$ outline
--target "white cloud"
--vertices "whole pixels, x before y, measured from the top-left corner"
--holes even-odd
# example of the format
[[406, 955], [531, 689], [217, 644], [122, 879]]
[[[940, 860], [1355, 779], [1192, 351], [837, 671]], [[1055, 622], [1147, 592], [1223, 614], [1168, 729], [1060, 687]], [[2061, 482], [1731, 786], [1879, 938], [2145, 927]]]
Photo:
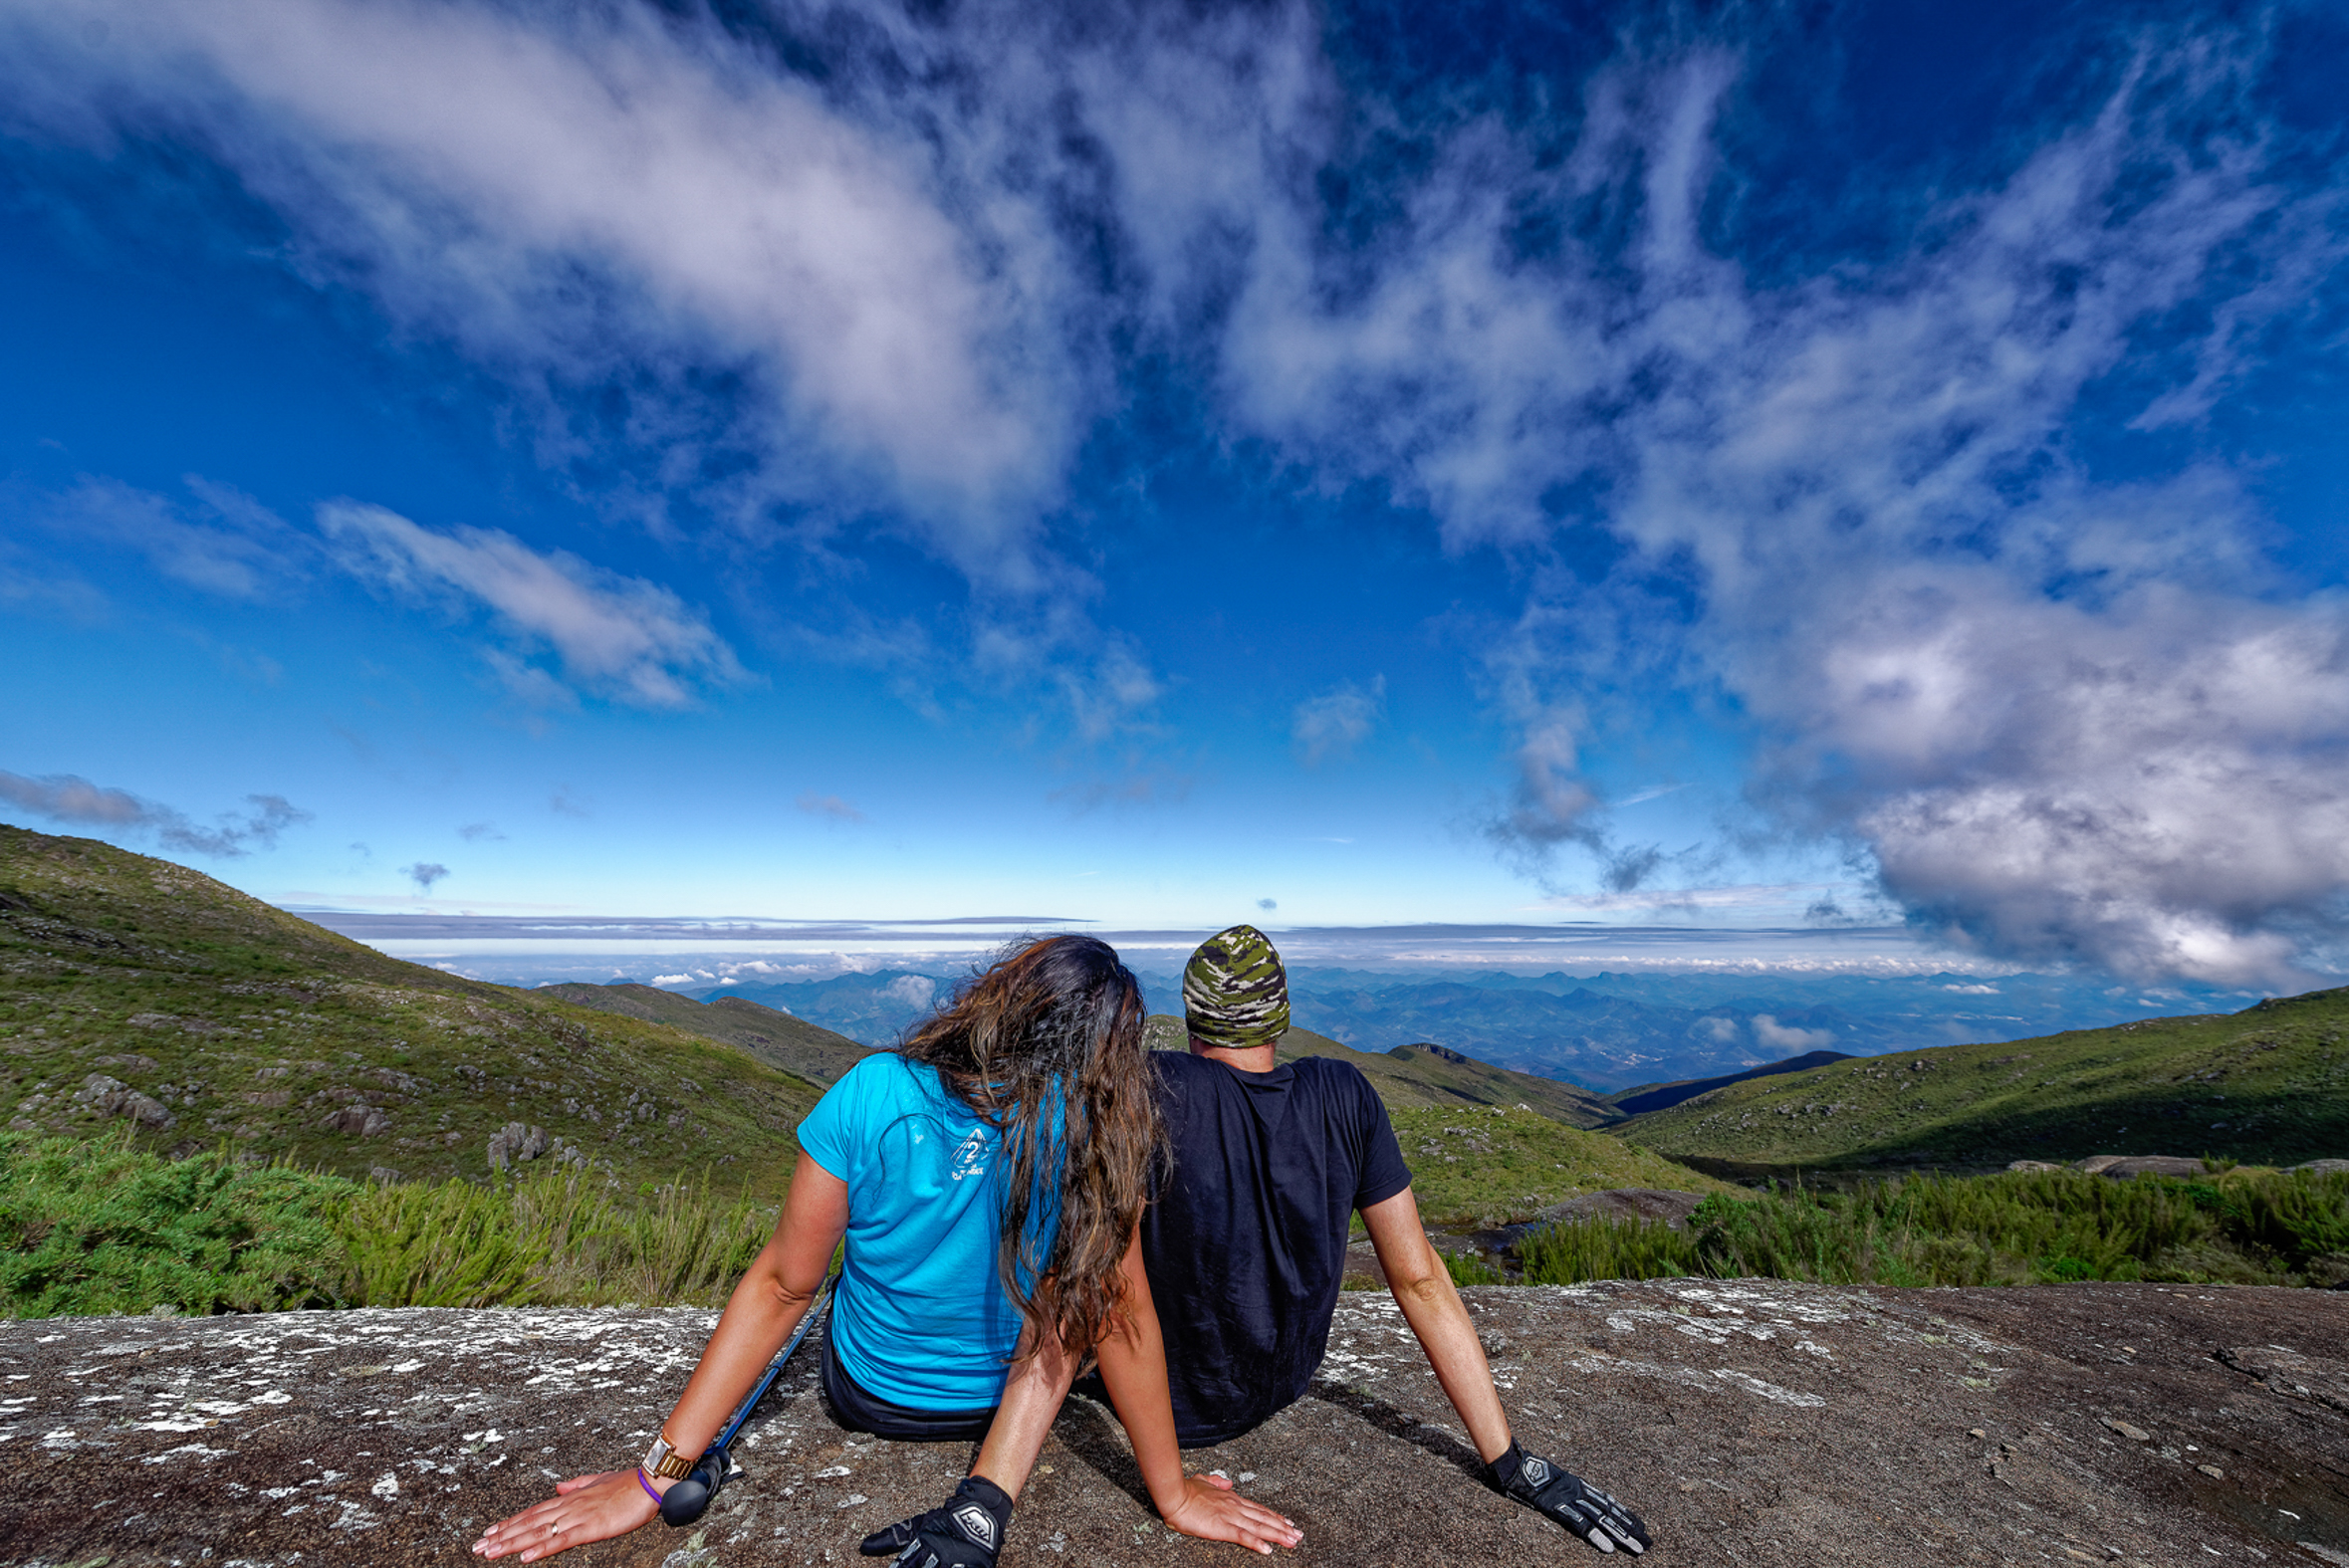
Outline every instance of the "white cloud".
[[[552, 647], [571, 683], [641, 707], [680, 707], [691, 703], [694, 683], [740, 678], [734, 655], [701, 615], [664, 586], [600, 569], [566, 552], [539, 552], [503, 532], [463, 528], [445, 534], [426, 529], [380, 507], [338, 501], [319, 508], [320, 525], [353, 574], [393, 590], [427, 597], [455, 592], [492, 609], [505, 631], [526, 649]], [[570, 693], [552, 674], [501, 649], [491, 661], [517, 695], [543, 703], [564, 702]]]
[[[1054, 495], [1078, 395], [1050, 312], [1045, 211], [1004, 182], [969, 191], [938, 155], [942, 104], [861, 103], [850, 72], [822, 91], [707, 19], [632, 7], [540, 8], [306, 0], [158, 7], [117, 0], [88, 0], [71, 8], [9, 5], [0, 40], [10, 77], [41, 82], [15, 109], [62, 132], [101, 141], [114, 128], [194, 136], [292, 220], [305, 266], [371, 292], [400, 317], [531, 379], [587, 384], [628, 369], [636, 404], [610, 434], [674, 453], [685, 471], [711, 440], [748, 445], [760, 460], [754, 493], [837, 506], [842, 490], [895, 503], [928, 545], [976, 575], [1016, 584], [1038, 570], [1029, 546], [1039, 505]], [[688, 370], [729, 363], [747, 373], [745, 404], [729, 413], [695, 398]]]
[[1292, 716], [1292, 739], [1297, 758], [1308, 767], [1348, 759], [1384, 717], [1386, 681], [1382, 673], [1361, 684], [1347, 682], [1298, 704]]
[[[1374, 476], [1437, 513], [1452, 544], [1528, 551], [1556, 534], [1543, 498], [1569, 482], [1603, 481], [1603, 520], [1632, 555], [1597, 587], [1531, 556], [1532, 598], [1487, 660], [1494, 706], [1517, 727], [1515, 797], [1493, 822], [1496, 841], [1539, 874], [1555, 846], [1577, 845], [1636, 886], [1643, 873], [1614, 845], [1582, 760], [1656, 680], [1728, 694], [1763, 744], [1759, 799], [1786, 825], [1851, 842], [1874, 860], [1885, 891], [1956, 940], [2003, 955], [2232, 982], [2286, 977], [2342, 920], [2349, 875], [2349, 602], [2294, 593], [2264, 565], [2260, 522], [2235, 476], [2205, 461], [2121, 483], [2100, 479], [2071, 446], [2075, 417], [2124, 365], [2137, 383], [2179, 374], [2139, 422], [2175, 421], [2239, 373], [2243, 344], [2299, 308], [2343, 259], [2324, 197], [2295, 194], [2243, 94], [2254, 44], [2208, 37], [2171, 51], [2143, 43], [2139, 67], [2092, 118], [2017, 156], [2007, 178], [1927, 212], [1907, 253], [1764, 288], [1704, 247], [1695, 215], [1718, 186], [1708, 126], [1737, 73], [1719, 53], [1609, 71], [1590, 86], [1578, 144], [1551, 167], [1498, 125], [1471, 124], [1400, 199], [1407, 217], [1367, 255], [1337, 257], [1306, 218], [1261, 225], [1225, 356], [1243, 418], [1321, 473]], [[1619, 253], [1566, 240], [1554, 257], [1519, 257], [1508, 237], [1524, 211], [1561, 212], [1603, 196], [1645, 216]], [[2217, 325], [2163, 349], [2197, 318]]]
[[1779, 1024], [1772, 1014], [1757, 1014], [1752, 1021], [1758, 1043], [1765, 1048], [1795, 1054], [1832, 1046], [1836, 1037], [1829, 1029], [1809, 1029]]

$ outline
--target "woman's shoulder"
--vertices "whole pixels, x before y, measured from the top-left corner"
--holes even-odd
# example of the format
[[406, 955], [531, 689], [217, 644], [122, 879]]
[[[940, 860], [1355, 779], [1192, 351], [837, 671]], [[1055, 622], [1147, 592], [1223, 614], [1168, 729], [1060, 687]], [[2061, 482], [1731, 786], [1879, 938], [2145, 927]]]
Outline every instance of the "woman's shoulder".
[[934, 1089], [937, 1082], [935, 1070], [911, 1061], [896, 1050], [874, 1050], [858, 1060], [835, 1081], [828, 1092], [863, 1097], [877, 1096], [902, 1096]]
[[862, 1106], [891, 1113], [930, 1111], [952, 1114], [962, 1103], [949, 1092], [938, 1069], [892, 1050], [880, 1050], [859, 1060], [831, 1086], [826, 1095], [839, 1095]]

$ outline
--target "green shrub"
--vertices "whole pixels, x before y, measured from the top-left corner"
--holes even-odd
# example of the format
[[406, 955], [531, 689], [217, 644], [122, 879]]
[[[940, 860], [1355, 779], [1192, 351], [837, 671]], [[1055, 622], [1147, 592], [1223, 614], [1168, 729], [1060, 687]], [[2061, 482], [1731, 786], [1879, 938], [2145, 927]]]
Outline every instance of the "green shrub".
[[1463, 1286], [1507, 1283], [1507, 1276], [1491, 1264], [1480, 1254], [1469, 1252], [1443, 1254], [1443, 1259], [1454, 1284]]
[[352, 1305], [412, 1306], [713, 1304], [723, 1300], [767, 1239], [775, 1213], [745, 1200], [713, 1206], [706, 1190], [671, 1184], [642, 1202], [573, 1173], [549, 1171], [489, 1187], [457, 1182], [366, 1185], [283, 1165], [249, 1166], [215, 1153], [175, 1162], [135, 1149], [125, 1135], [87, 1143], [0, 1133], [0, 1316], [143, 1313], [160, 1306], [190, 1313]]
[[1594, 1218], [1561, 1224], [1527, 1237], [1518, 1248], [1526, 1284], [1569, 1283], [1594, 1278], [1635, 1279], [1695, 1275], [1707, 1272], [1691, 1234], [1632, 1220]]
[[713, 1208], [706, 1188], [663, 1187], [645, 1201], [618, 1202], [610, 1187], [571, 1173], [549, 1170], [486, 1189], [463, 1183], [386, 1185], [357, 1196], [340, 1214], [338, 1226], [351, 1253], [359, 1295], [369, 1305], [489, 1306], [721, 1303], [767, 1241], [775, 1212], [741, 1199], [724, 1208]]
[[1831, 1284], [1966, 1285], [2116, 1280], [2329, 1283], [2349, 1272], [2349, 1176], [2234, 1171], [2210, 1182], [2140, 1177], [2122, 1182], [2068, 1172], [2006, 1174], [1975, 1179], [1932, 1177], [1889, 1180], [1844, 1193], [1787, 1188], [1745, 1197], [1715, 1195], [1698, 1207], [1682, 1232], [1629, 1221], [1583, 1220], [1534, 1233], [1518, 1248], [1526, 1283], [1690, 1275], [1799, 1279]]
[[351, 1304], [346, 1256], [329, 1218], [335, 1206], [358, 1189], [352, 1181], [276, 1165], [249, 1167], [216, 1152], [173, 1163], [135, 1150], [126, 1134], [87, 1143], [0, 1133], [0, 1314], [21, 1317], [148, 1311], [160, 1305], [193, 1314]]

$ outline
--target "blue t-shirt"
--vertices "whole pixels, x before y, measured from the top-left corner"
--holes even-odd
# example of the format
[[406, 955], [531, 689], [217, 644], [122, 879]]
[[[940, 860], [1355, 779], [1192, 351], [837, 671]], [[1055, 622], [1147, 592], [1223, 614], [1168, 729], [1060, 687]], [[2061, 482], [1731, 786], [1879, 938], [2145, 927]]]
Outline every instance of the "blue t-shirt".
[[[984, 1409], [999, 1403], [1023, 1320], [1000, 1284], [997, 1267], [1007, 1175], [1000, 1155], [1001, 1136], [944, 1087], [935, 1069], [883, 1051], [861, 1059], [830, 1087], [796, 1132], [808, 1156], [847, 1185], [849, 1214], [842, 1278], [831, 1313], [829, 1336], [845, 1370], [863, 1389], [893, 1404], [931, 1411]], [[1057, 1170], [1042, 1183], [1035, 1234], [1049, 1238], [1057, 1217]]]

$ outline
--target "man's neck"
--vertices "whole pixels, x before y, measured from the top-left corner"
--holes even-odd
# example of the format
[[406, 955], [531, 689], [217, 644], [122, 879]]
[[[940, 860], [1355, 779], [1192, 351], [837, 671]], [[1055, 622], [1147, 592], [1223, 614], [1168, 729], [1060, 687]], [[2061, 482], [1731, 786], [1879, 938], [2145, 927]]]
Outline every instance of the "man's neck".
[[1195, 1035], [1189, 1036], [1189, 1051], [1196, 1056], [1220, 1062], [1239, 1071], [1254, 1073], [1269, 1073], [1276, 1067], [1276, 1047], [1273, 1043], [1243, 1048], [1212, 1046]]

